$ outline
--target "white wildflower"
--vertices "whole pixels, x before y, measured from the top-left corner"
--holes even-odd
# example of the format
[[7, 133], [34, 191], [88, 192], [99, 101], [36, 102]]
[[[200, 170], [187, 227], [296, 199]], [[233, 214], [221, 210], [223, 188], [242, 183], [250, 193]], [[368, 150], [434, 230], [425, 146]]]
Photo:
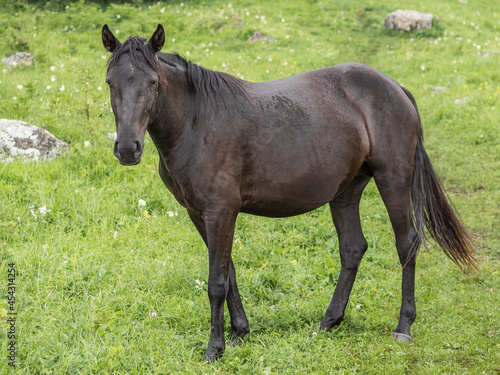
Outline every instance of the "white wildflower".
[[146, 205], [146, 202], [144, 200], [140, 199], [138, 203], [138, 208], [140, 208]]
[[90, 142], [89, 141], [85, 141], [84, 143], [84, 147], [89, 147], [90, 146]]
[[50, 212], [52, 211], [46, 208], [48, 207], [44, 206], [42, 207], [41, 208], [40, 206], [39, 211], [42, 216], [44, 216], [49, 212]]
[[30, 208], [31, 213], [35, 218], [36, 219], [37, 219], [37, 215], [35, 209], [34, 211], [34, 206], [30, 206], [29, 208]]
[[195, 285], [195, 288], [200, 290], [202, 289], [204, 284], [206, 283], [201, 281], [197, 279], [196, 278], [195, 283], [198, 285]]

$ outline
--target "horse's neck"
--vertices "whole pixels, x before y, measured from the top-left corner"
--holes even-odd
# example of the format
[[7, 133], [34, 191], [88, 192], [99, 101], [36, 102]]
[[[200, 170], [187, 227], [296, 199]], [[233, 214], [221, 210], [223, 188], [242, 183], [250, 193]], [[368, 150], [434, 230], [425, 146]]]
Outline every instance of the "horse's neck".
[[167, 83], [160, 86], [158, 90], [158, 113], [156, 118], [148, 127], [148, 131], [160, 153], [164, 152], [174, 146], [184, 131], [189, 121], [188, 104], [189, 96], [188, 94], [187, 83], [181, 72], [171, 69], [167, 69]]

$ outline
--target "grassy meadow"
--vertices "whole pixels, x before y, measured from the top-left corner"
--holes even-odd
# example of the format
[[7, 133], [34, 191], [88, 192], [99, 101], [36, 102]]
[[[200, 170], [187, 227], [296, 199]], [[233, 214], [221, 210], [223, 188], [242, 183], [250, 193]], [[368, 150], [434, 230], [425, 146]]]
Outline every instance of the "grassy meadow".
[[[0, 59], [21, 50], [34, 54], [33, 65], [0, 71], [0, 118], [19, 119], [44, 128], [70, 145], [61, 157], [50, 162], [0, 162], [0, 289], [0, 374], [500, 374], [500, 5], [497, 0], [387, 1], [382, 5], [371, 0], [195, 1], [166, 1], [100, 5], [89, 1], [36, 3], [19, 0], [6, 0], [0, 4]], [[224, 357], [214, 365], [199, 364], [210, 334], [210, 309], [207, 295], [208, 253], [188, 216], [163, 185], [157, 173], [158, 155], [148, 136], [142, 162], [134, 167], [122, 167], [112, 153], [113, 143], [106, 135], [115, 131], [105, 78], [107, 54], [101, 43], [101, 26], [106, 23], [122, 42], [131, 34], [149, 38], [160, 22], [168, 34], [164, 52], [177, 51], [194, 62], [251, 81], [271, 80], [348, 61], [363, 62], [395, 78], [415, 95], [421, 113], [427, 151], [450, 196], [481, 251], [482, 272], [476, 275], [464, 274], [433, 244], [418, 257], [416, 280], [417, 319], [413, 325], [414, 343], [406, 345], [395, 342], [390, 334], [397, 324], [401, 300], [401, 270], [388, 217], [373, 181], [366, 189], [361, 204], [362, 227], [370, 247], [361, 265], [342, 324], [330, 332], [319, 332], [319, 323], [329, 304], [340, 268], [338, 243], [328, 207], [294, 218], [271, 219], [241, 214], [238, 219], [233, 252], [240, 291], [252, 331], [244, 346], [226, 349]], [[382, 29], [386, 14], [397, 9], [412, 9], [440, 16], [436, 28], [407, 35]], [[8, 366], [8, 263], [16, 268], [16, 368]], [[276, 41], [249, 42], [249, 37], [257, 30], [275, 37]], [[226, 311], [226, 334], [230, 331], [229, 316]]]

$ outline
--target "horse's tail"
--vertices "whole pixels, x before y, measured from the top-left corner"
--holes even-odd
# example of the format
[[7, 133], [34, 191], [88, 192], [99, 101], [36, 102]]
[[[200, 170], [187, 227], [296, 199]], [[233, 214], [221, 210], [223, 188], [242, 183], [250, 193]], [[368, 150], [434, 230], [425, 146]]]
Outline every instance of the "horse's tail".
[[[422, 130], [420, 125], [420, 132], [414, 159], [413, 176], [411, 192], [413, 223], [418, 234], [409, 256], [413, 255], [417, 250], [420, 244], [426, 240], [425, 227], [437, 243], [449, 258], [463, 270], [479, 270], [477, 257], [478, 253], [471, 237], [455, 213], [452, 205], [446, 195], [424, 148]], [[415, 99], [409, 91], [402, 88], [414, 106], [418, 115], [418, 109]]]

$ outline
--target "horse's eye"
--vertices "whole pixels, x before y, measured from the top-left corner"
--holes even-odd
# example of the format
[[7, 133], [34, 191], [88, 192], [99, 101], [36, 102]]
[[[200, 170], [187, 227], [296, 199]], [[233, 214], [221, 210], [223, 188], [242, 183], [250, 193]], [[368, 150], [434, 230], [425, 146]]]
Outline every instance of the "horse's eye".
[[154, 86], [158, 84], [158, 82], [159, 81], [155, 80], [151, 82], [150, 85], [150, 86]]

